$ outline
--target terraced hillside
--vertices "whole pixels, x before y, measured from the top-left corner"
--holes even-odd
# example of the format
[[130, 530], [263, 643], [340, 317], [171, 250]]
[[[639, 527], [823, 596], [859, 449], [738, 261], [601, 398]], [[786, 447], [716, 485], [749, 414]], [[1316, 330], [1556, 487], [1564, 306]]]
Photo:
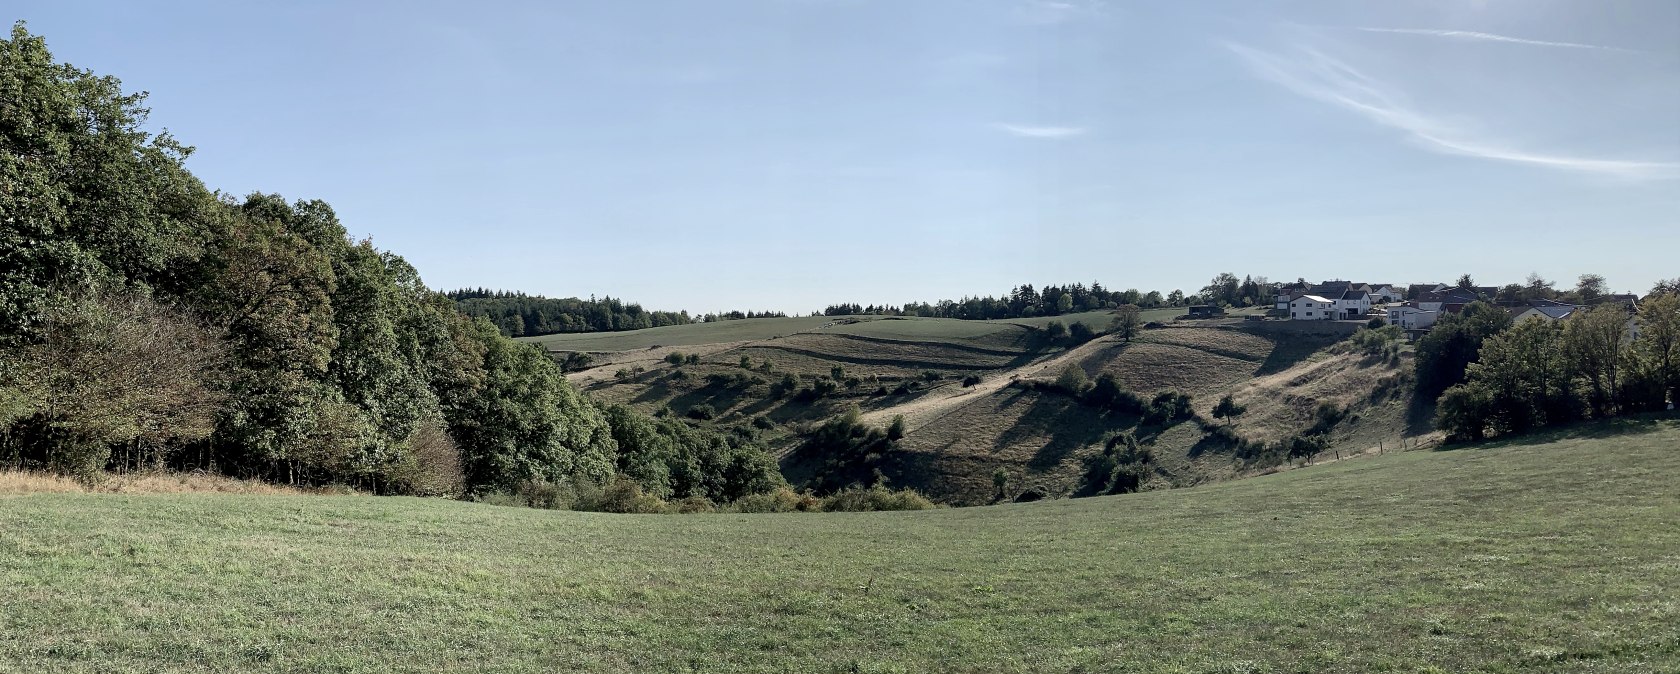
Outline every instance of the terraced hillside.
[[[895, 451], [873, 467], [893, 485], [913, 487], [945, 503], [974, 505], [1001, 498], [992, 480], [1000, 469], [1008, 475], [1004, 498], [1027, 492], [1053, 498], [1077, 491], [1088, 460], [1112, 433], [1132, 432], [1154, 458], [1146, 489], [1185, 486], [1276, 469], [1277, 462], [1244, 455], [1229, 439], [1212, 436], [1212, 406], [1228, 393], [1250, 410], [1231, 425], [1234, 438], [1276, 444], [1315, 424], [1321, 403], [1332, 403], [1340, 415], [1325, 440], [1378, 452], [1428, 433], [1427, 424], [1408, 424], [1409, 361], [1377, 359], [1332, 348], [1340, 336], [1283, 325], [1242, 321], [1167, 321], [1128, 342], [1108, 335], [1083, 343], [1048, 338], [1040, 320], [982, 322], [879, 318], [831, 319], [810, 328], [808, 319], [765, 319], [752, 330], [770, 337], [592, 354], [601, 365], [570, 376], [597, 398], [654, 412], [708, 418], [714, 423], [750, 428], [782, 453], [784, 473], [797, 483], [821, 457], [791, 455], [803, 429], [857, 406], [867, 423], [883, 427], [902, 416], [908, 432]], [[1093, 377], [1110, 373], [1127, 389], [1147, 397], [1163, 391], [1189, 395], [1198, 418], [1162, 424], [1087, 406], [1064, 394], [1019, 386], [1024, 381], [1053, 378], [1070, 365]], [[1098, 312], [1061, 318], [1105, 329], [1110, 317]], [[826, 383], [835, 389], [819, 395], [799, 393]], [[664, 359], [675, 352], [688, 363], [677, 367]], [[647, 337], [617, 338], [640, 345]], [[737, 327], [729, 336], [750, 334]]]
[[46, 494], [0, 498], [0, 669], [9, 672], [776, 672], [1325, 672], [1481, 672], [1653, 674], [1680, 671], [1680, 490], [1680, 421], [1622, 420], [1527, 440], [1465, 449], [1395, 453], [1192, 489], [995, 507], [888, 513], [650, 516], [560, 512], [411, 498], [220, 495]]

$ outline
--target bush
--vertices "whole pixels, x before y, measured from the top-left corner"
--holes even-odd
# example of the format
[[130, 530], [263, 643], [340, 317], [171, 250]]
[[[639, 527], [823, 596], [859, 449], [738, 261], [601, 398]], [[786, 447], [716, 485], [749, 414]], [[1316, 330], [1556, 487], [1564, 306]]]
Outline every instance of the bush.
[[700, 356], [697, 354], [688, 354], [685, 359], [684, 362], [689, 365], [698, 365], [700, 362]]
[[818, 512], [822, 510], [822, 501], [808, 493], [800, 493], [784, 486], [769, 492], [749, 495], [743, 497], [731, 503], [726, 509], [731, 512], [742, 513]]
[[1084, 370], [1077, 365], [1071, 364], [1064, 368], [1055, 381], [1055, 386], [1068, 393], [1077, 395], [1083, 392], [1088, 383], [1088, 379]]
[[715, 418], [717, 414], [715, 408], [707, 404], [700, 404], [690, 407], [687, 411], [685, 416], [692, 419], [707, 421]]
[[1156, 395], [1144, 411], [1143, 422], [1147, 424], [1165, 425], [1181, 419], [1187, 419], [1193, 416], [1192, 400], [1190, 396], [1179, 392], [1167, 391]]
[[751, 360], [749, 356], [743, 355], [738, 362], [738, 366], [743, 369], [751, 369], [752, 365]]
[[756, 428], [768, 430], [776, 427], [776, 423], [763, 416], [755, 416], [752, 421], [752, 426]]
[[941, 380], [942, 376], [939, 372], [931, 370], [926, 370], [921, 373], [921, 377], [926, 381], [933, 382]]
[[880, 485], [866, 488], [856, 487], [848, 487], [822, 499], [822, 510], [826, 512], [904, 511], [933, 509], [936, 505], [912, 489], [890, 490]]
[[979, 374], [968, 374], [962, 381], [962, 385], [964, 388], [976, 386], [982, 382], [982, 376]]
[[673, 351], [664, 358], [664, 361], [674, 366], [680, 366], [684, 364], [686, 359], [683, 353]]
[[400, 493], [418, 496], [451, 497], [462, 494], [465, 486], [465, 476], [462, 468], [460, 451], [441, 424], [431, 423], [420, 426], [410, 437], [407, 451], [391, 473], [392, 488]]
[[1069, 329], [1069, 336], [1075, 343], [1082, 343], [1090, 341], [1096, 337], [1096, 332], [1090, 327], [1082, 322], [1074, 322]]
[[1052, 340], [1059, 340], [1066, 336], [1067, 332], [1066, 326], [1061, 321], [1051, 321], [1045, 327], [1045, 334]]
[[668, 508], [664, 501], [655, 496], [645, 493], [635, 481], [619, 474], [597, 492], [580, 493], [571, 505], [573, 510], [629, 514], [649, 514], [667, 512]]

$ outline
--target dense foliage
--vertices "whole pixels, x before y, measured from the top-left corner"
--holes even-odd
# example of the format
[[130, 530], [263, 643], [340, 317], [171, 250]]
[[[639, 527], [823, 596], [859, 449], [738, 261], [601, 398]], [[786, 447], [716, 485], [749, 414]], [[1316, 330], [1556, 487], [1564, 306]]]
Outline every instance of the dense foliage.
[[1465, 367], [1463, 382], [1448, 387], [1438, 401], [1437, 424], [1454, 440], [1476, 440], [1491, 434], [1514, 434], [1586, 418], [1598, 418], [1665, 409], [1680, 393], [1680, 295], [1659, 288], [1631, 315], [1623, 303], [1606, 303], [1575, 312], [1563, 321], [1526, 320], [1485, 337], [1474, 360]]
[[450, 291], [444, 294], [457, 302], [459, 310], [469, 316], [486, 318], [507, 336], [532, 336], [563, 333], [619, 331], [727, 320], [785, 317], [785, 313], [777, 311], [734, 311], [711, 313], [695, 317], [684, 311], [650, 311], [637, 304], [609, 297], [599, 299], [553, 298], [508, 291], [475, 288]]
[[649, 311], [636, 304], [609, 297], [598, 299], [550, 298], [515, 292], [489, 290], [477, 288], [452, 291], [445, 294], [457, 302], [459, 309], [469, 316], [486, 318], [508, 336], [542, 335], [561, 333], [631, 330], [672, 325], [682, 325], [694, 322], [687, 312]]
[[[210, 192], [183, 165], [192, 149], [144, 130], [143, 95], [123, 93], [117, 80], [54, 62], [43, 40], [18, 25], [0, 45], [0, 463], [91, 476], [104, 469], [147, 466], [202, 469], [299, 484], [347, 484], [378, 492], [457, 494], [512, 490], [529, 483], [604, 484], [623, 471], [652, 493], [730, 499], [776, 487], [780, 479], [758, 446], [598, 407], [567, 384], [557, 365], [534, 347], [514, 343], [488, 320], [462, 315], [454, 300], [429, 290], [404, 259], [349, 237], [328, 204], [257, 193], [241, 199]], [[634, 313], [610, 300], [594, 308]]]

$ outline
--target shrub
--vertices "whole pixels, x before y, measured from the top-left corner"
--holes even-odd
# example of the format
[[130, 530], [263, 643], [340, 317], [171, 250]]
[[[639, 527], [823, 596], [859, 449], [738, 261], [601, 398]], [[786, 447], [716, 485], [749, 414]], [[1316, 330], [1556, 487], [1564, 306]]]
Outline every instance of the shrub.
[[982, 376], [979, 374], [968, 374], [962, 381], [962, 386], [966, 388], [975, 386], [982, 382]]
[[911, 489], [890, 490], [880, 484], [865, 488], [853, 486], [836, 492], [822, 499], [822, 511], [829, 512], [897, 511], [931, 509], [935, 507], [933, 503], [918, 493]]
[[711, 420], [715, 418], [717, 414], [715, 408], [707, 404], [701, 404], [690, 407], [685, 414], [689, 418], [699, 420]]
[[776, 427], [776, 423], [763, 416], [755, 416], [752, 421], [752, 426], [756, 428], [768, 430]]
[[673, 351], [664, 358], [664, 361], [674, 366], [679, 366], [683, 365], [685, 361], [685, 357], [682, 353]]
[[1061, 340], [1067, 333], [1066, 327], [1061, 321], [1050, 321], [1045, 327], [1045, 334], [1052, 340]]
[[1070, 364], [1062, 370], [1055, 382], [1056, 387], [1068, 393], [1077, 395], [1083, 392], [1089, 381], [1084, 370], [1077, 365]]
[[906, 395], [912, 392], [911, 383], [905, 382], [900, 384], [890, 392], [894, 395]]
[[465, 476], [462, 468], [460, 450], [440, 423], [428, 423], [415, 430], [408, 440], [408, 450], [391, 474], [392, 486], [396, 491], [417, 496], [452, 497], [464, 493]]
[[716, 508], [712, 502], [706, 498], [696, 495], [692, 495], [674, 504], [677, 513], [682, 514], [687, 514], [708, 513], [715, 512]]
[[830, 375], [832, 379], [836, 381], [844, 381], [846, 378], [845, 370], [843, 366], [839, 365], [835, 365], [831, 367]]
[[895, 415], [886, 432], [889, 441], [896, 441], [902, 439], [905, 434], [905, 423], [903, 415]]
[[667, 505], [658, 497], [645, 493], [639, 484], [624, 475], [618, 475], [596, 492], [587, 494], [580, 494], [572, 504], [573, 510], [630, 514], [643, 514], [662, 513], [668, 510]]
[[700, 356], [697, 354], [688, 354], [685, 359], [684, 362], [689, 365], [698, 365], [700, 362]]
[[743, 369], [751, 369], [752, 365], [751, 360], [749, 356], [743, 355], [738, 362], [738, 366]]
[[921, 376], [925, 381], [932, 382], [938, 381], [943, 377], [939, 372], [931, 370], [926, 370], [921, 373]]
[[811, 494], [795, 492], [790, 488], [783, 486], [769, 492], [747, 495], [731, 503], [726, 509], [738, 513], [774, 513], [797, 512], [817, 512], [822, 510], [822, 501]]
[[1069, 337], [1077, 343], [1083, 343], [1092, 340], [1096, 335], [1095, 331], [1089, 326], [1082, 322], [1074, 322], [1069, 329]]

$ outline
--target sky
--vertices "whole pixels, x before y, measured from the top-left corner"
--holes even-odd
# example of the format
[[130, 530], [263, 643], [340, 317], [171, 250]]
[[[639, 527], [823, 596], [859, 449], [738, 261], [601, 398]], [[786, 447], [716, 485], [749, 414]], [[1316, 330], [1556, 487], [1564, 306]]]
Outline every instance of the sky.
[[1090, 0], [620, 0], [548, 2], [103, 2], [13, 0], [1, 11], [46, 38], [56, 57], [149, 92], [150, 124], [197, 148], [187, 165], [212, 188], [238, 195], [259, 191], [329, 201], [351, 233], [408, 258], [434, 289], [480, 286], [555, 296], [614, 295], [654, 309], [815, 311], [833, 302], [894, 303], [1006, 293], [1015, 285], [1101, 281], [1106, 287], [1195, 291], [1217, 274], [1398, 283], [1453, 280], [1464, 272], [1491, 286], [1538, 273], [1568, 287], [1580, 273], [1602, 273], [1615, 291], [1646, 291], [1656, 279], [1680, 276], [1680, 3], [1673, 0], [1492, 0], [1109, 2]]

